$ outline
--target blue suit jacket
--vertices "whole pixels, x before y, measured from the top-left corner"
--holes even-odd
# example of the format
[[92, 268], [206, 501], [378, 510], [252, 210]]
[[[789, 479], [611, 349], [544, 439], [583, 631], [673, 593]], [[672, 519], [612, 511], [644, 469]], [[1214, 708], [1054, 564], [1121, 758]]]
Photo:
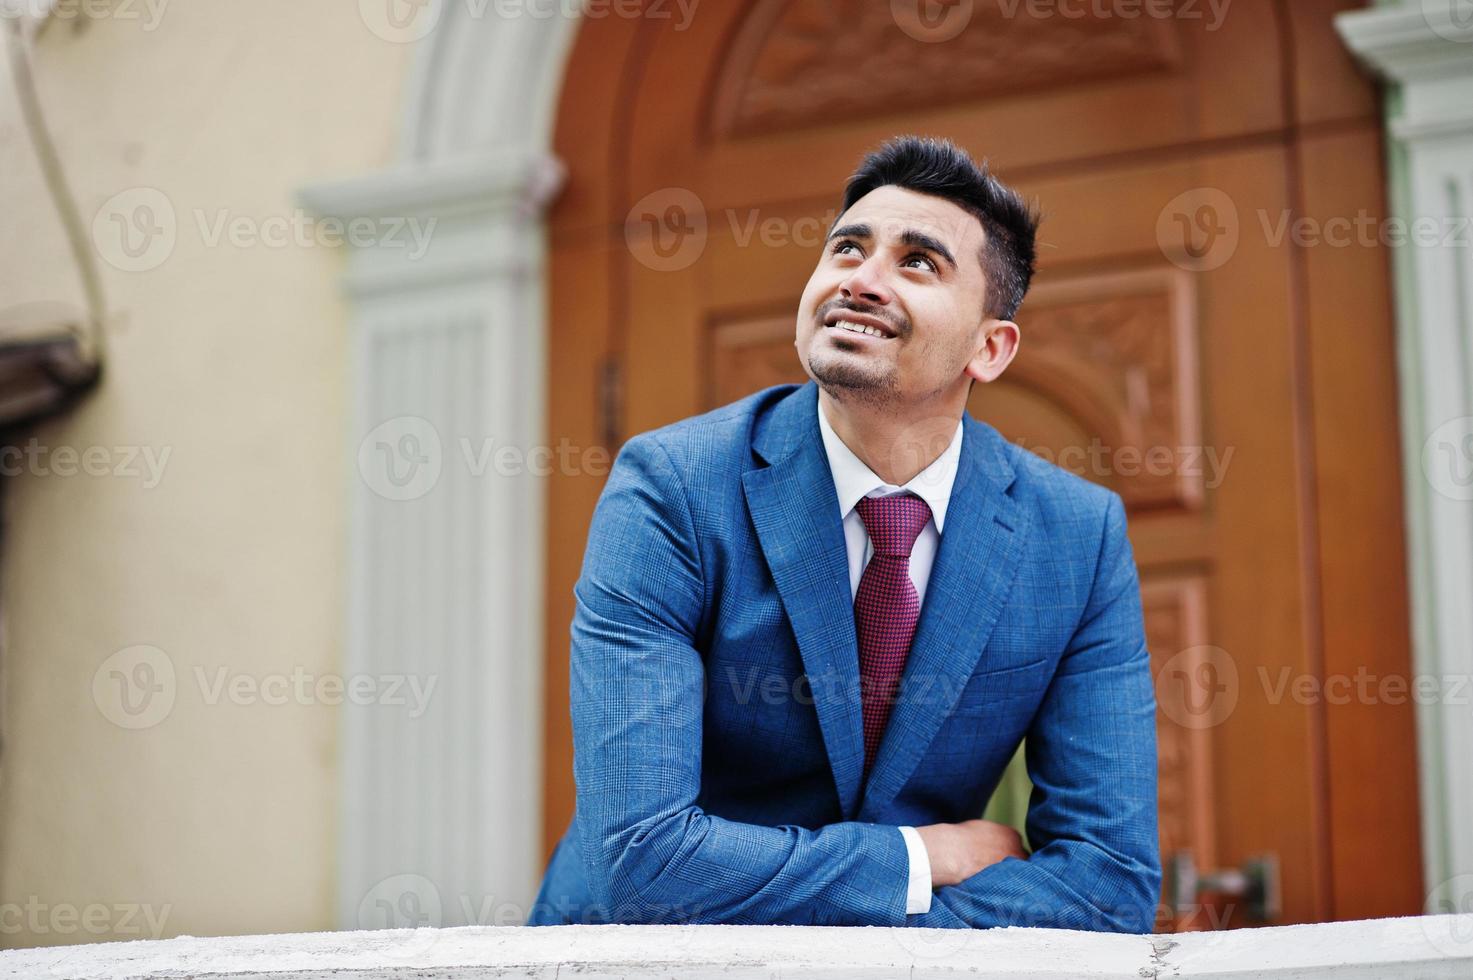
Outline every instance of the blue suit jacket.
[[[872, 770], [864, 780], [856, 637], [841, 516], [817, 421], [817, 386], [811, 382], [765, 389], [725, 407], [634, 437], [621, 448], [593, 515], [571, 629], [571, 683], [576, 813], [554, 854], [528, 923], [649, 922], [975, 927], [1022, 925], [1129, 932], [1150, 931], [1160, 888], [1157, 819], [1155, 704], [1135, 569], [1120, 498], [1010, 444], [991, 427], [966, 415], [959, 471], [901, 688]], [[898, 826], [961, 821], [979, 816], [1023, 737], [1033, 789], [1026, 825], [1031, 857], [1005, 859], [959, 884], [936, 889], [930, 913], [906, 916], [907, 854]]]

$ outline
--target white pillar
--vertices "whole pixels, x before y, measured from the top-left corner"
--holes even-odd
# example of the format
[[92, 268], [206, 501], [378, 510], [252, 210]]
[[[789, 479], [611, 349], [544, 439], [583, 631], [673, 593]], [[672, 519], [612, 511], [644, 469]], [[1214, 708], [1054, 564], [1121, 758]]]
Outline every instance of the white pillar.
[[1336, 24], [1346, 43], [1365, 64], [1388, 82], [1388, 146], [1394, 216], [1409, 229], [1411, 242], [1394, 251], [1398, 305], [1398, 340], [1415, 674], [1436, 680], [1436, 698], [1418, 703], [1421, 802], [1428, 911], [1473, 910], [1473, 694], [1466, 686], [1473, 673], [1473, 231], [1468, 224], [1473, 211], [1473, 4], [1466, 0], [1414, 0], [1408, 3], [1339, 15]]
[[[311, 211], [343, 220], [351, 238], [354, 219], [372, 219], [378, 240], [354, 245], [344, 280], [351, 320], [353, 410], [347, 500], [349, 562], [340, 763], [339, 920], [344, 928], [519, 923], [533, 898], [543, 864], [541, 846], [544, 479], [531, 473], [532, 448], [546, 444], [542, 210], [562, 181], [561, 165], [538, 150], [503, 149], [468, 153], [370, 176], [304, 188], [299, 196]], [[354, 704], [351, 685], [357, 676], [404, 678], [400, 703]]]

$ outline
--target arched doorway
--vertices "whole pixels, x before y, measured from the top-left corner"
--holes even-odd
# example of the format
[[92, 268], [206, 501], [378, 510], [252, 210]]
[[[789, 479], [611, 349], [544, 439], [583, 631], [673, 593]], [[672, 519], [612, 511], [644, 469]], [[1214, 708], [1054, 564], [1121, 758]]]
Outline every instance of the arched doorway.
[[[1293, 231], [1296, 218], [1327, 219], [1382, 209], [1381, 124], [1374, 92], [1354, 70], [1329, 21], [1350, 3], [1240, 0], [1224, 10], [1182, 1], [1166, 16], [1121, 14], [1128, 5], [1035, 5], [989, 0], [941, 6], [819, 0], [758, 0], [704, 8], [684, 22], [673, 5], [646, 3], [643, 16], [585, 19], [573, 47], [555, 123], [554, 150], [568, 168], [568, 187], [550, 215], [549, 437], [615, 449], [622, 438], [803, 375], [791, 347], [793, 311], [848, 172], [867, 148], [898, 131], [953, 137], [1046, 207], [1039, 277], [1020, 314], [1023, 353], [1001, 382], [975, 391], [970, 410], [1012, 438], [1118, 490], [1127, 502], [1158, 682], [1163, 854], [1207, 870], [1242, 867], [1267, 854], [1282, 886], [1276, 923], [1412, 914], [1422, 907], [1412, 705], [1408, 699], [1337, 697], [1333, 679], [1406, 677], [1410, 671], [1389, 276], [1379, 249], [1307, 247]], [[572, 812], [571, 747], [567, 708], [567, 626], [588, 523], [603, 477], [589, 472], [552, 482], [549, 497], [546, 848], [549, 852]], [[1202, 913], [1165, 924], [1184, 928], [1253, 922], [1244, 900], [1207, 894]]]

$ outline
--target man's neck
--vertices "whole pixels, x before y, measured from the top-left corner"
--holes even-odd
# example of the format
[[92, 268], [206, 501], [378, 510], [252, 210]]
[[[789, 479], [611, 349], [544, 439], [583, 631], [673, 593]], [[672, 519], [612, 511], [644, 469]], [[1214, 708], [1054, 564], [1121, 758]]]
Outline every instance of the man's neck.
[[890, 485], [903, 486], [933, 463], [952, 442], [958, 422], [965, 410], [965, 401], [949, 406], [938, 401], [897, 411], [895, 406], [875, 406], [853, 398], [836, 399], [820, 388], [818, 406], [841, 441], [880, 478]]

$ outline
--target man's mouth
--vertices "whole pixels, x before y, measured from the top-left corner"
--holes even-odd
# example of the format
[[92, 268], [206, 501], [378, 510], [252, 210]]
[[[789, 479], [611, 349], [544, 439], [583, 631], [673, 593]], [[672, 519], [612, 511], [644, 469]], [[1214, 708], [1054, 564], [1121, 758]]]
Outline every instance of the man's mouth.
[[875, 318], [843, 311], [836, 311], [826, 316], [824, 324], [826, 328], [873, 337], [879, 339], [893, 339], [896, 333], [889, 325]]

